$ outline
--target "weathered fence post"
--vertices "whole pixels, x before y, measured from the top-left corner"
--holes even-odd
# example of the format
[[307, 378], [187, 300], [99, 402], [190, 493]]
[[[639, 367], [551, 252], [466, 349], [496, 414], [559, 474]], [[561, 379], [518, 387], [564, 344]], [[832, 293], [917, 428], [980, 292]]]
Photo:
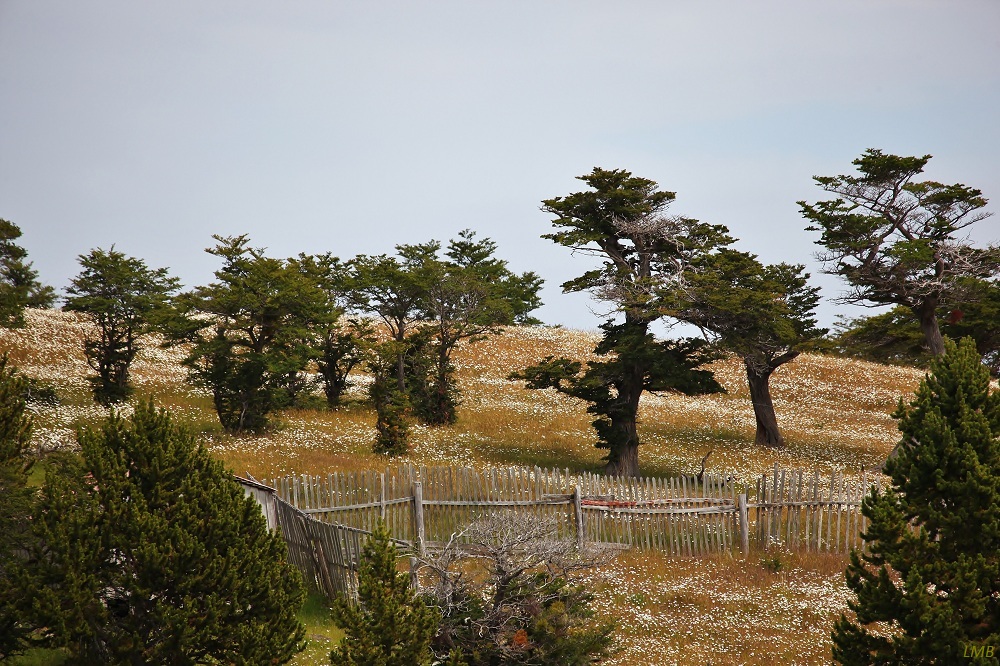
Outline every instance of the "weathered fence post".
[[749, 551], [749, 527], [748, 518], [747, 497], [746, 492], [738, 495], [738, 506], [742, 553], [743, 552], [745, 556]]
[[415, 481], [413, 487], [414, 520], [415, 526], [415, 533], [417, 544], [417, 551], [421, 557], [425, 555], [425, 534], [424, 517], [422, 495], [422, 483], [419, 481]]
[[578, 547], [582, 549], [586, 541], [585, 526], [583, 516], [581, 490], [579, 485], [574, 486], [573, 501], [575, 516], [576, 534]]
[[386, 518], [386, 504], [385, 481], [385, 472], [380, 473], [380, 492], [379, 499], [380, 519], [384, 522]]

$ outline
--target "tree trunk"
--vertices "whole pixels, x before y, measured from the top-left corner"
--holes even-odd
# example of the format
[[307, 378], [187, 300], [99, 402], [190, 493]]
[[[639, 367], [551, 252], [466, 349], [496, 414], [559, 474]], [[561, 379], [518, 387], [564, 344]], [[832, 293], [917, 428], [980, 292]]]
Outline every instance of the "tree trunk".
[[638, 450], [638, 438], [635, 437], [624, 444], [611, 449], [608, 458], [608, 462], [605, 468], [605, 474], [611, 476], [639, 477]]
[[751, 363], [749, 359], [745, 359], [745, 364], [752, 403], [756, 421], [756, 427], [755, 444], [779, 448], [784, 446], [784, 440], [779, 430], [769, 387], [769, 380], [774, 368], [762, 369]]
[[[614, 383], [617, 395], [605, 413], [611, 422], [611, 431], [607, 439], [610, 447], [605, 474], [614, 476], [639, 477], [638, 453], [639, 441], [637, 426], [639, 401], [645, 386], [645, 367], [638, 363], [623, 363], [622, 372]], [[647, 326], [644, 322], [633, 323], [638, 334], [645, 334]]]
[[397, 354], [396, 373], [396, 378], [397, 388], [400, 393], [405, 393], [406, 391], [405, 354], [402, 351]]
[[940, 356], [944, 354], [944, 347], [943, 338], [940, 330], [936, 313], [938, 302], [937, 297], [925, 299], [918, 307], [913, 309], [918, 318], [921, 330], [923, 333], [929, 349], [934, 356]]

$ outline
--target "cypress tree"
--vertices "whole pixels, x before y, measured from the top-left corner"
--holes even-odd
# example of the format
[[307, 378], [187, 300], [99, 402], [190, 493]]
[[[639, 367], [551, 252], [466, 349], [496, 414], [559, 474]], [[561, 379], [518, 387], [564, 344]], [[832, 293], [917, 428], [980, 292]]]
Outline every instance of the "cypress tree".
[[898, 456], [885, 465], [892, 482], [887, 492], [871, 491], [861, 509], [870, 522], [865, 535], [869, 552], [853, 552], [846, 574], [848, 587], [857, 595], [849, 605], [857, 617], [852, 620], [842, 615], [833, 632], [833, 657], [842, 664], [921, 664], [998, 663], [1000, 644], [1000, 392], [990, 392], [990, 376], [970, 338], [957, 345], [946, 340], [946, 353], [932, 362], [931, 373], [921, 382], [914, 400], [896, 411], [903, 442]]
[[22, 581], [29, 616], [43, 631], [50, 645], [66, 647], [83, 663], [201, 663], [284, 664], [302, 648], [303, 628], [295, 615], [304, 597], [300, 577], [285, 561], [285, 545], [269, 531], [257, 504], [245, 494], [220, 463], [173, 422], [168, 414], [148, 402], [138, 406], [130, 421], [114, 415], [99, 429], [81, 430], [82, 461], [69, 461], [48, 477], [35, 521], [42, 544]]
[[409, 575], [396, 569], [397, 551], [384, 524], [379, 524], [364, 547], [358, 570], [359, 604], [353, 607], [341, 598], [333, 607], [334, 621], [347, 633], [342, 642], [330, 655], [333, 666], [427, 666], [432, 663], [431, 641], [437, 630], [440, 616], [410, 589]]

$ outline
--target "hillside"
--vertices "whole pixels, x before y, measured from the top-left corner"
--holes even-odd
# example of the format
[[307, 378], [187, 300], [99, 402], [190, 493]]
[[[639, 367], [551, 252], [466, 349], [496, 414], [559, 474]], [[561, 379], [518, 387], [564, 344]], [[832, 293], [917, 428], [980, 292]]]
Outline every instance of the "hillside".
[[[847, 605], [842, 573], [845, 556], [782, 552], [748, 557], [669, 558], [654, 552], [631, 552], [593, 574], [599, 617], [618, 619], [621, 651], [613, 664], [716, 664], [827, 663], [831, 622]], [[644, 397], [640, 417], [640, 463], [646, 475], [696, 472], [703, 454], [713, 449], [707, 469], [749, 480], [774, 466], [837, 469], [853, 475], [882, 462], [897, 440], [891, 413], [900, 399], [915, 389], [923, 371], [806, 354], [776, 372], [771, 383], [779, 421], [789, 443], [785, 451], [764, 450], [753, 446], [754, 420], [741, 364], [736, 360], [719, 361], [712, 367], [728, 394], [693, 398], [670, 394]], [[534, 465], [596, 470], [602, 465], [584, 404], [550, 390], [530, 391], [505, 376], [553, 353], [586, 360], [598, 337], [593, 333], [551, 328], [509, 328], [500, 336], [458, 350], [456, 361], [463, 398], [457, 425], [445, 428], [413, 427], [409, 461], [421, 464], [448, 462], [475, 466]], [[374, 436], [374, 412], [362, 402], [366, 375], [358, 373], [349, 404], [339, 411], [300, 409], [282, 413], [279, 427], [268, 435], [232, 437], [221, 432], [208, 395], [186, 385], [181, 350], [162, 350], [153, 345], [142, 352], [133, 370], [139, 396], [150, 396], [203, 434], [211, 450], [235, 471], [265, 478], [286, 474], [385, 467], [386, 460], [369, 452]], [[87, 325], [76, 315], [51, 309], [27, 312], [28, 327], [20, 331], [0, 330], [0, 349], [28, 375], [54, 383], [62, 404], [36, 407], [35, 442], [42, 451], [75, 446], [74, 428], [104, 418], [105, 410], [91, 403], [81, 341]], [[312, 657], [301, 657], [296, 663], [315, 663]]]
[[[778, 419], [789, 443], [781, 452], [753, 447], [754, 420], [741, 363], [733, 358], [711, 366], [727, 394], [689, 398], [678, 394], [645, 395], [640, 409], [640, 458], [644, 474], [659, 475], [696, 470], [701, 457], [712, 448], [708, 468], [749, 479], [774, 465], [831, 468], [852, 472], [881, 463], [896, 441], [895, 427], [890, 415], [900, 397], [911, 393], [924, 373], [920, 370], [807, 354], [779, 369], [771, 380]], [[505, 376], [551, 354], [587, 359], [597, 339], [597, 334], [563, 329], [511, 327], [500, 336], [459, 349], [455, 357], [463, 398], [457, 425], [445, 428], [414, 427], [410, 460], [419, 463], [451, 462], [474, 465], [523, 464], [598, 469], [602, 453], [593, 447], [594, 438], [584, 404], [550, 390], [530, 391]], [[225, 436], [217, 425], [209, 396], [186, 385], [181, 350], [161, 350], [152, 343], [140, 355], [132, 371], [139, 396], [151, 396], [204, 433], [214, 451], [238, 472], [248, 471], [259, 478], [311, 470], [380, 467], [385, 461], [368, 451], [374, 436], [374, 413], [362, 404], [366, 374], [354, 374], [353, 402], [340, 411], [294, 410], [283, 413], [278, 430], [265, 436]], [[38, 407], [35, 440], [43, 450], [74, 445], [74, 426], [101, 418], [106, 411], [91, 402], [86, 378], [89, 371], [81, 349], [86, 324], [78, 315], [54, 310], [31, 310], [25, 330], [0, 330], [0, 346], [27, 375], [53, 382], [63, 403], [56, 407]]]

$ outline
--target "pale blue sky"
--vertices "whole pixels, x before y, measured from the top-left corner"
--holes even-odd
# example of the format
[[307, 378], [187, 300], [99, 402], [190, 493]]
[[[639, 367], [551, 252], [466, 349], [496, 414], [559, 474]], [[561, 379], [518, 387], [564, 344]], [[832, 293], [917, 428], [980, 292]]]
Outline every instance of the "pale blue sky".
[[[1000, 1], [875, 0], [722, 2], [626, 1], [249, 2], [0, 0], [0, 216], [15, 222], [43, 280], [61, 289], [78, 270], [76, 255], [112, 244], [156, 267], [167, 266], [189, 286], [206, 283], [218, 264], [204, 252], [214, 234], [246, 234], [276, 257], [329, 250], [343, 257], [392, 251], [393, 244], [448, 239], [466, 226], [495, 239], [514, 270], [535, 270], [546, 279], [542, 320], [586, 329], [597, 326], [586, 297], [561, 295], [558, 284], [586, 270], [587, 260], [538, 237], [552, 228], [539, 200], [583, 189], [574, 178], [597, 166], [628, 169], [678, 193], [672, 211], [730, 227], [744, 248], [769, 261], [813, 262], [816, 235], [805, 231], [795, 200], [824, 198], [810, 176], [848, 173], [853, 159], [869, 146], [900, 154], [933, 154], [927, 177], [979, 187], [987, 197], [1000, 198]], [[1000, 216], [979, 224], [977, 242], [1000, 241]], [[836, 278], [815, 276], [829, 298], [842, 289]], [[843, 308], [826, 301], [819, 315], [828, 326]]]

